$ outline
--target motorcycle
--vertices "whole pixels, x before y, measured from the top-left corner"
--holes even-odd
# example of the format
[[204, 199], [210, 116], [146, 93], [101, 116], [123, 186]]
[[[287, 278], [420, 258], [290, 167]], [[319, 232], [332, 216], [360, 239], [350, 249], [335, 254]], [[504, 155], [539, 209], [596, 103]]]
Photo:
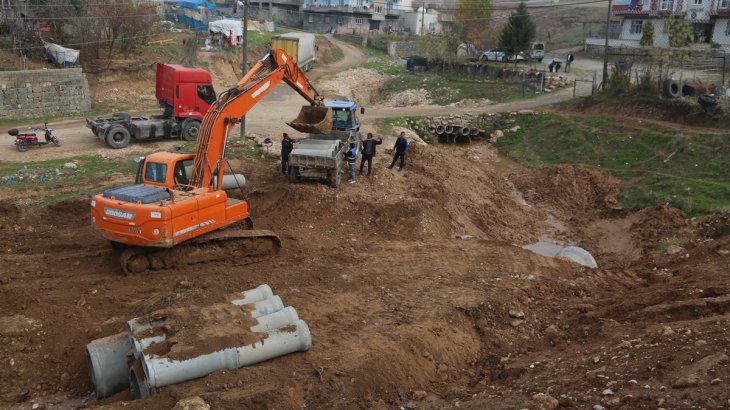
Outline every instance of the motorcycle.
[[52, 144], [56, 146], [61, 146], [61, 139], [52, 134], [53, 129], [48, 128], [47, 123], [44, 123], [44, 127], [32, 129], [31, 127], [27, 128], [30, 130], [37, 131], [44, 131], [45, 140], [39, 140], [35, 132], [28, 132], [20, 133], [17, 128], [10, 129], [7, 133], [15, 138], [16, 149], [20, 152], [26, 152], [30, 147], [37, 146], [39, 147], [45, 145]]

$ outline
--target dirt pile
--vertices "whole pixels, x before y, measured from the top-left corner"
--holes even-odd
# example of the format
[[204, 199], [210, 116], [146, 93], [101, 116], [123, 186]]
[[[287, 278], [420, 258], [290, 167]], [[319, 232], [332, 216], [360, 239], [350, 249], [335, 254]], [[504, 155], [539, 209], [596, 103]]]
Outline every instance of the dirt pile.
[[372, 69], [360, 68], [353, 68], [337, 74], [333, 78], [323, 80], [319, 82], [321, 90], [326, 90], [325, 95], [329, 95], [336, 96], [352, 100], [360, 104], [369, 103], [383, 84], [391, 77], [380, 73]]
[[401, 107], [417, 105], [425, 105], [430, 103], [429, 94], [427, 90], [423, 89], [419, 89], [415, 90], [409, 90], [401, 92], [391, 96], [384, 104], [384, 105], [392, 107]]

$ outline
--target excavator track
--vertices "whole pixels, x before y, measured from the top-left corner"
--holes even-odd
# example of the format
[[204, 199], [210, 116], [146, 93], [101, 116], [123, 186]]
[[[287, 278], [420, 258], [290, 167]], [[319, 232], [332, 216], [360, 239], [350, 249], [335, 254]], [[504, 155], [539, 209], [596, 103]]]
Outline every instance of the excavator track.
[[159, 248], [129, 247], [123, 250], [120, 259], [122, 271], [126, 274], [140, 274], [160, 270], [211, 262], [228, 262], [240, 264], [246, 264], [258, 262], [278, 253], [281, 247], [281, 241], [275, 233], [267, 230], [250, 230], [243, 227], [233, 227], [223, 230], [215, 231], [183, 243], [171, 248]]

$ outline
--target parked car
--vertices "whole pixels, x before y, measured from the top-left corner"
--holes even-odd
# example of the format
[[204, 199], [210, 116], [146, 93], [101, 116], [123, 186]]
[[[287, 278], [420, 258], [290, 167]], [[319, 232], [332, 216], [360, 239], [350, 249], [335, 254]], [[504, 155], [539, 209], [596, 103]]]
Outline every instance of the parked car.
[[513, 55], [508, 55], [506, 51], [496, 48], [498, 49], [492, 49], [488, 51], [483, 52], [480, 57], [480, 60], [485, 61], [501, 61], [505, 62], [510, 61], [525, 61], [526, 59], [523, 55], [519, 54]]

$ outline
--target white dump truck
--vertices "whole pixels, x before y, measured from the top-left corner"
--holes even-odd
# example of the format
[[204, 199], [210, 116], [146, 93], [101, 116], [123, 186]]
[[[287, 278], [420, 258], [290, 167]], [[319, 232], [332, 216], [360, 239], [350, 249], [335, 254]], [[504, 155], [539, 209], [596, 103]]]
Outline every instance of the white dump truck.
[[315, 35], [310, 33], [295, 33], [291, 32], [271, 37], [271, 47], [274, 48], [282, 49], [297, 62], [297, 64], [303, 71], [308, 72], [314, 66], [316, 59], [316, 52]]

